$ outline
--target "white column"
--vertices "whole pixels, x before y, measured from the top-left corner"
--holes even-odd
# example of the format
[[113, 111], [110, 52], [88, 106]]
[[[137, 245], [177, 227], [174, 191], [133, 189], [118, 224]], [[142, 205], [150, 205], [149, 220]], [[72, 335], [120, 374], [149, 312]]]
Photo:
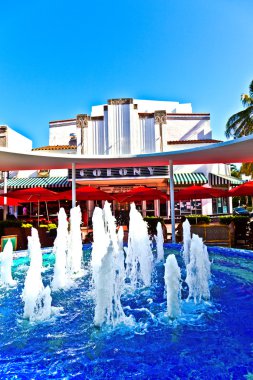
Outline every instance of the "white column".
[[160, 215], [160, 207], [159, 207], [160, 205], [159, 200], [154, 200], [154, 207], [155, 217], [159, 217]]
[[175, 214], [174, 197], [174, 188], [173, 171], [173, 161], [171, 160], [169, 161], [170, 169], [170, 199], [171, 217], [172, 237], [172, 243], [175, 243]]
[[76, 167], [75, 163], [72, 163], [72, 208], [76, 206]]
[[146, 214], [147, 209], [145, 208], [147, 207], [146, 204], [146, 200], [145, 200], [143, 201], [142, 202], [142, 216], [144, 217], [148, 216]]

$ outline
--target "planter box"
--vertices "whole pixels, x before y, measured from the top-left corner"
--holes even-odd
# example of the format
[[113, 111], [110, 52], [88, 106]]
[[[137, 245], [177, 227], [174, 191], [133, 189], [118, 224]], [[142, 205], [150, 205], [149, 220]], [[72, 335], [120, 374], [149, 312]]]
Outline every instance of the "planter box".
[[27, 240], [27, 236], [26, 233], [29, 233], [29, 231], [24, 231], [26, 230], [30, 230], [30, 234], [31, 234], [31, 229], [27, 229], [20, 227], [5, 227], [4, 230], [4, 235], [17, 235], [17, 250], [23, 250], [27, 249], [28, 244]]
[[191, 233], [196, 234], [202, 238], [205, 244], [210, 245], [226, 246], [231, 247], [233, 242], [233, 238], [230, 227], [228, 225], [218, 224], [199, 224], [197, 225], [192, 225], [191, 228]]

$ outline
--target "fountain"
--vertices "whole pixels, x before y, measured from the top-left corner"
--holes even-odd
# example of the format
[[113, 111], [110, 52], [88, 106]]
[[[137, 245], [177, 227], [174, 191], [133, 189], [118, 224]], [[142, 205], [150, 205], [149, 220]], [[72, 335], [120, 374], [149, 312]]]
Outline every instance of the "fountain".
[[91, 266], [92, 270], [94, 291], [95, 311], [94, 322], [95, 326], [101, 327], [104, 324], [115, 326], [122, 322], [126, 322], [130, 319], [125, 316], [121, 303], [121, 296], [124, 289], [125, 272], [124, 269], [124, 256], [122, 246], [120, 250], [116, 233], [116, 225], [115, 220], [111, 213], [109, 202], [106, 202], [104, 211], [96, 206], [93, 215], [93, 235], [94, 241], [92, 247], [92, 255]]
[[193, 234], [191, 241], [190, 250], [190, 257], [189, 262], [186, 267], [187, 276], [185, 280], [189, 287], [189, 292], [188, 299], [193, 298], [195, 303], [200, 301], [202, 299], [208, 300], [210, 297], [209, 285], [210, 275], [211, 277], [210, 268], [211, 264], [208, 255], [207, 248], [204, 244], [202, 239], [197, 235]]
[[157, 256], [157, 260], [159, 261], [163, 261], [164, 259], [164, 239], [162, 226], [160, 221], [159, 223], [158, 221], [157, 226], [157, 234], [156, 238]]
[[[0, 378], [31, 378], [35, 376], [39, 378], [86, 378], [98, 379], [129, 378], [157, 379], [162, 378], [239, 379], [250, 378], [252, 371], [252, 359], [251, 355], [253, 322], [250, 317], [253, 307], [253, 252], [214, 247], [209, 247], [208, 252], [212, 259], [212, 283], [208, 284], [210, 273], [210, 264], [207, 254], [207, 249], [199, 238], [193, 236], [189, 250], [189, 260], [186, 269], [189, 288], [184, 288], [180, 298], [180, 264], [183, 278], [185, 265], [180, 253], [181, 245], [164, 243], [165, 266], [160, 262], [151, 265], [150, 285], [146, 287], [138, 272], [138, 286], [134, 289], [126, 276], [123, 257], [123, 232], [121, 227], [117, 235], [110, 209], [106, 204], [106, 211], [96, 208], [93, 216], [94, 240], [92, 247], [85, 245], [85, 258], [92, 252], [91, 264], [84, 262], [88, 275], [78, 278], [78, 286], [68, 288], [52, 294], [53, 304], [63, 308], [64, 312], [56, 318], [51, 318], [53, 306], [45, 318], [37, 318], [34, 298], [29, 293], [42, 288], [41, 283], [49, 284], [56, 271], [54, 267], [54, 254], [43, 253], [43, 261], [45, 266], [42, 272], [41, 251], [37, 240], [29, 239], [29, 249], [31, 257], [31, 265], [24, 280], [25, 269], [29, 263], [29, 258], [16, 253], [13, 268], [13, 278], [18, 281], [16, 287], [10, 291], [4, 287], [0, 287], [1, 316], [0, 321], [0, 349], [1, 355]], [[32, 321], [45, 320], [43, 324], [30, 324], [22, 319], [23, 306], [19, 299], [25, 282], [23, 298], [27, 292], [33, 306], [29, 308], [25, 301], [26, 317]], [[140, 237], [144, 242], [142, 227], [136, 223], [137, 217], [133, 212], [136, 234], [131, 243], [137, 239], [137, 232], [141, 232]], [[50, 294], [39, 305], [51, 305]], [[188, 302], [191, 298], [196, 301], [209, 298], [209, 302]], [[164, 289], [167, 294], [167, 302], [164, 301]], [[89, 289], [92, 277], [93, 290]], [[197, 285], [198, 280], [202, 284], [200, 289]], [[139, 260], [136, 271], [140, 270]], [[36, 278], [32, 281], [32, 272]], [[147, 258], [150, 265], [149, 254]]]
[[187, 265], [189, 262], [190, 258], [190, 254], [191, 236], [191, 229], [189, 221], [186, 219], [183, 223], [183, 257], [185, 265]]
[[54, 290], [63, 289], [69, 287], [71, 281], [67, 275], [67, 264], [68, 242], [68, 223], [66, 214], [64, 208], [60, 208], [58, 216], [58, 222], [57, 235], [54, 244], [53, 252], [55, 253], [55, 257], [54, 274], [52, 282], [52, 289]]
[[136, 208], [134, 203], [131, 204], [130, 213], [129, 231], [128, 240], [128, 245], [126, 261], [126, 274], [133, 289], [136, 289], [138, 286], [143, 285], [147, 287], [151, 285], [151, 278], [153, 262], [153, 256], [150, 244], [147, 227], [147, 223], [143, 219], [141, 215]]
[[10, 239], [8, 239], [7, 243], [6, 243], [3, 251], [0, 255], [0, 284], [7, 286], [15, 286], [17, 282], [13, 280], [12, 275], [11, 269], [13, 264], [13, 247], [12, 243]]
[[168, 316], [172, 318], [176, 318], [180, 315], [181, 311], [180, 303], [181, 297], [181, 276], [180, 269], [177, 263], [176, 257], [173, 254], [168, 256], [165, 265], [165, 272], [164, 276], [165, 286], [167, 297], [167, 310]]
[[42, 280], [41, 274], [42, 270], [42, 254], [38, 235], [38, 231], [34, 228], [32, 228], [32, 234], [28, 238], [28, 250], [30, 254], [30, 265], [26, 277], [24, 287], [22, 294], [22, 299], [24, 302], [24, 312], [23, 316], [31, 321], [30, 322], [47, 320], [51, 315], [51, 291], [50, 286], [44, 287]]
[[80, 227], [81, 223], [81, 211], [80, 206], [76, 206], [70, 210], [70, 226], [69, 239], [67, 255], [67, 267], [66, 265], [68, 276], [71, 278], [76, 278], [80, 277], [84, 275], [84, 271], [82, 267], [82, 258], [83, 254], [82, 249], [82, 240]]

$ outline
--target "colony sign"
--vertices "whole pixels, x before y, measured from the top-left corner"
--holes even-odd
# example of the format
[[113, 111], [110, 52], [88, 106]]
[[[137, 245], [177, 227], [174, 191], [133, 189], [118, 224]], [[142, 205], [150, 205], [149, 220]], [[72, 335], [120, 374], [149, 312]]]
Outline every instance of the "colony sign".
[[[168, 166], [151, 166], [147, 167], [130, 167], [108, 168], [84, 169], [76, 169], [76, 179], [103, 179], [122, 178], [126, 178], [160, 177], [165, 178], [169, 177], [169, 171]], [[72, 176], [72, 171], [73, 170], [69, 169], [68, 176], [71, 180]]]

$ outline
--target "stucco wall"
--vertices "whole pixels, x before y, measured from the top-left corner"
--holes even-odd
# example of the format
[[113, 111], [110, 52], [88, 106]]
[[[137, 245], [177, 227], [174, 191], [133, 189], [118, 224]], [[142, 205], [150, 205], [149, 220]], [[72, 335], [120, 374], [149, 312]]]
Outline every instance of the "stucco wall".
[[8, 148], [18, 152], [31, 151], [32, 147], [32, 140], [31, 140], [19, 133], [15, 131], [9, 127], [7, 127], [7, 146]]

